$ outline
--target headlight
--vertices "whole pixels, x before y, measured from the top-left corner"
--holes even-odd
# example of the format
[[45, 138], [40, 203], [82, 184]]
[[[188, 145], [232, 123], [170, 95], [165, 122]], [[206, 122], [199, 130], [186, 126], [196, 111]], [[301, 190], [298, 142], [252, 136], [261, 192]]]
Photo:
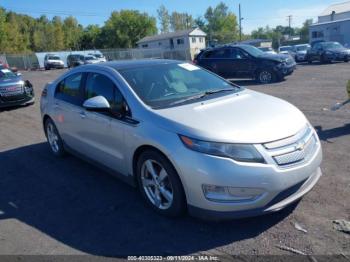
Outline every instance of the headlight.
[[264, 159], [254, 146], [249, 144], [234, 144], [211, 142], [203, 141], [195, 139], [180, 135], [181, 140], [186, 147], [192, 150], [206, 154], [229, 158], [233, 159], [237, 161], [244, 162], [265, 163]]
[[325, 54], [327, 55], [331, 55], [334, 54], [330, 51], [326, 51]]
[[279, 63], [278, 62], [277, 67], [280, 68], [286, 67], [286, 62], [284, 61], [284, 62]]

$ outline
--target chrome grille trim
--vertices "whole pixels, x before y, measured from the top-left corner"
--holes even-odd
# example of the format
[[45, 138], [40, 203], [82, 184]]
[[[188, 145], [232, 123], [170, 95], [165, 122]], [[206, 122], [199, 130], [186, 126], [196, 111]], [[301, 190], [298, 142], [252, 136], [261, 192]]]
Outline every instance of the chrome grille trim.
[[[23, 85], [21, 84], [14, 84], [10, 85], [0, 86], [0, 95], [5, 97], [9, 96], [13, 96], [23, 94], [24, 92]], [[12, 88], [14, 90], [7, 90], [8, 88]]]
[[288, 165], [288, 166], [302, 162], [308, 161], [313, 155], [315, 151], [317, 143], [317, 141], [314, 135], [312, 135], [312, 136], [305, 145], [303, 149], [294, 151], [293, 152], [281, 155], [275, 156], [273, 158], [279, 166], [283, 166]]
[[304, 162], [309, 160], [315, 153], [317, 148], [318, 140], [316, 135], [310, 126], [307, 126], [304, 128], [295, 135], [284, 139], [268, 143], [263, 145], [269, 154], [278, 166], [284, 167], [288, 167], [293, 165], [300, 164]]
[[275, 149], [283, 147], [297, 142], [298, 141], [308, 133], [312, 133], [312, 131], [310, 127], [309, 126], [305, 126], [303, 129], [296, 134], [290, 137], [288, 137], [284, 139], [279, 140], [263, 144], [266, 149]]

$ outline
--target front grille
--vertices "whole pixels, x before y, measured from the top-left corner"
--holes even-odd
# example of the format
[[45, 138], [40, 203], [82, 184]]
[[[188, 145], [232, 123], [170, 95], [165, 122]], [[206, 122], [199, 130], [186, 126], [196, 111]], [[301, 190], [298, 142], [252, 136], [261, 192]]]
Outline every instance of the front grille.
[[276, 141], [269, 143], [264, 144], [264, 146], [267, 150], [278, 166], [285, 167], [300, 164], [307, 161], [315, 154], [317, 147], [318, 142], [316, 136], [310, 127], [306, 127], [295, 135], [282, 140]]
[[0, 93], [1, 97], [5, 97], [16, 96], [20, 95], [24, 93], [23, 86], [22, 84], [16, 84], [12, 85], [0, 86]]

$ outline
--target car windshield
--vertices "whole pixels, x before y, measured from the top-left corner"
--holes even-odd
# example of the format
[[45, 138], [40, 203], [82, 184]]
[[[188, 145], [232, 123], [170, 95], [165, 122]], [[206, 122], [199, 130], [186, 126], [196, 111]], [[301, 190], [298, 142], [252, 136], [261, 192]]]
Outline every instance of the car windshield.
[[156, 65], [126, 69], [122, 69], [118, 70], [123, 77], [144, 103], [154, 108], [164, 108], [176, 105], [192, 102], [205, 97], [215, 97], [215, 94], [229, 94], [240, 91], [241, 88], [209, 72], [189, 63], [173, 63], [167, 64]]
[[104, 57], [100, 54], [95, 54], [93, 55], [97, 58], [101, 58]]
[[310, 47], [308, 45], [304, 45], [302, 46], [298, 46], [296, 47], [296, 51], [304, 51], [308, 49]]
[[336, 49], [343, 48], [343, 47], [340, 43], [336, 42], [326, 42], [322, 44], [324, 45], [323, 46], [327, 49]]
[[280, 47], [280, 51], [291, 51], [292, 49], [292, 47], [288, 46], [284, 47]]
[[48, 59], [51, 60], [60, 60], [60, 57], [58, 56], [49, 56]]
[[16, 77], [16, 74], [11, 71], [11, 70], [3, 68], [3, 69], [0, 70], [0, 79], [12, 78]]
[[85, 60], [94, 60], [96, 58], [92, 56], [87, 56], [86, 55]]
[[241, 48], [251, 55], [255, 57], [257, 57], [263, 55], [264, 53], [263, 51], [253, 46], [247, 45], [243, 45], [245, 46], [240, 46]]

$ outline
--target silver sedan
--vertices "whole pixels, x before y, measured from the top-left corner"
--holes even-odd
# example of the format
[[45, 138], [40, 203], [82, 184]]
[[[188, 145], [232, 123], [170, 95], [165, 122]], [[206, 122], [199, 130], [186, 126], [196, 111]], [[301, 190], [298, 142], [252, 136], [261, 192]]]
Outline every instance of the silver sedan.
[[322, 157], [321, 145], [316, 133], [303, 114], [292, 105], [282, 100], [237, 86], [197, 66], [184, 62], [164, 60], [133, 60], [82, 66], [67, 72], [44, 88], [41, 101], [41, 109], [43, 125], [52, 153], [60, 157], [68, 151], [100, 166], [111, 173], [138, 187], [145, 201], [157, 212], [170, 216], [178, 216], [187, 210], [194, 216], [217, 219], [254, 216], [279, 210], [296, 201], [311, 190], [321, 176], [320, 166]]

